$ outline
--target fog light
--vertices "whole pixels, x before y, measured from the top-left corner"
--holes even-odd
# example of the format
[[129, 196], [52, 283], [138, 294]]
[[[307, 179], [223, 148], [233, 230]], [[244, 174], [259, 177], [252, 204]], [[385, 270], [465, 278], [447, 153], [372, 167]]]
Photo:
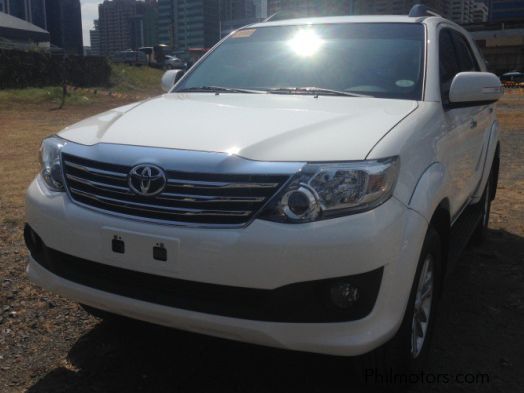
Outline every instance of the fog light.
[[342, 309], [347, 309], [354, 305], [358, 301], [359, 297], [359, 290], [355, 287], [349, 283], [337, 283], [331, 287], [330, 292], [331, 302], [332, 300], [333, 304]]

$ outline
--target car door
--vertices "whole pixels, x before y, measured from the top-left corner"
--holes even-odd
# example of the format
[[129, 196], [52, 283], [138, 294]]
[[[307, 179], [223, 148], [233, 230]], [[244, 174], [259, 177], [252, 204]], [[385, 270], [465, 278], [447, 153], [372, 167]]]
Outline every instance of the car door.
[[485, 134], [489, 121], [489, 109], [486, 105], [482, 106], [473, 106], [457, 107], [450, 104], [449, 99], [449, 92], [453, 78], [458, 72], [475, 71], [481, 71], [467, 40], [460, 32], [449, 27], [445, 27], [440, 30], [439, 37], [439, 53], [440, 83], [443, 114], [447, 128], [446, 148], [447, 164], [451, 181], [450, 200], [451, 213], [454, 217], [459, 214], [462, 208], [466, 206], [478, 184], [482, 172], [483, 162], [482, 158], [485, 150]]
[[[467, 188], [470, 198], [476, 190], [481, 180], [484, 168], [485, 157], [488, 145], [492, 122], [494, 118], [494, 104], [484, 104], [475, 106], [469, 107], [469, 114], [471, 118], [469, 121], [469, 128], [466, 132], [468, 136], [468, 145], [472, 157], [468, 167], [469, 179], [470, 180]], [[460, 71], [480, 71], [481, 69], [475, 56], [470, 42], [463, 34], [456, 30], [451, 31], [460, 66]]]

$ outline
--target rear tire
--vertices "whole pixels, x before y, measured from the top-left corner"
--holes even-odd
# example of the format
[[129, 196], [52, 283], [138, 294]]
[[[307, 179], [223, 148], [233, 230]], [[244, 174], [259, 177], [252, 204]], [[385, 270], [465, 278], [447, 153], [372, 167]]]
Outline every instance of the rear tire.
[[[441, 288], [442, 268], [442, 253], [441, 242], [439, 234], [431, 225], [427, 232], [422, 249], [418, 265], [404, 317], [400, 327], [394, 338], [378, 349], [357, 359], [357, 369], [361, 376], [362, 383], [366, 385], [402, 385], [409, 382], [409, 376], [405, 375], [410, 372], [421, 371], [427, 359], [430, 345]], [[391, 375], [398, 375], [399, 377], [391, 381]], [[374, 378], [375, 374], [379, 374], [383, 377]]]

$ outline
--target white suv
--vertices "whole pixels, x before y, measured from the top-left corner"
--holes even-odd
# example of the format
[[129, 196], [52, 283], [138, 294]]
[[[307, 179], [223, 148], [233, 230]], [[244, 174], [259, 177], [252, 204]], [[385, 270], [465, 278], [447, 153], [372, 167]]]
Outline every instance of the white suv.
[[499, 162], [499, 130], [493, 105], [502, 93], [500, 80], [487, 71], [478, 49], [464, 29], [419, 7], [409, 16], [332, 17], [265, 22], [234, 31], [180, 78], [183, 71], [168, 71], [162, 80], [170, 91], [165, 95], [109, 111], [76, 124], [43, 141], [41, 149], [42, 171], [28, 188], [25, 238], [31, 255], [27, 271], [33, 282], [85, 305], [92, 313], [101, 310], [162, 325], [235, 340], [302, 351], [349, 356], [379, 354], [397, 366], [416, 367], [425, 357], [444, 277], [473, 233], [480, 238], [488, 223], [490, 204], [495, 195]]

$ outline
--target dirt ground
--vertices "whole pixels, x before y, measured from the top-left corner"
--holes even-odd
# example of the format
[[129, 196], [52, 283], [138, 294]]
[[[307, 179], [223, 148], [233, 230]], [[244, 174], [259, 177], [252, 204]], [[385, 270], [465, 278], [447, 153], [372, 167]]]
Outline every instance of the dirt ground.
[[[54, 110], [50, 104], [30, 105], [15, 103], [0, 108], [0, 392], [211, 392], [290, 392], [355, 391], [347, 360], [343, 359], [288, 352], [220, 340], [142, 324], [110, 324], [90, 317], [74, 303], [31, 285], [24, 274], [28, 254], [21, 239], [24, 220], [24, 190], [38, 170], [37, 152], [41, 138], [57, 131], [65, 125], [109, 108], [125, 104], [129, 99], [125, 97], [102, 97], [89, 104], [67, 106], [62, 110]], [[411, 392], [524, 392], [524, 158], [524, 95], [511, 94], [505, 97], [497, 109], [503, 127], [501, 175], [497, 198], [493, 205], [489, 237], [484, 246], [467, 249], [450, 281], [442, 301], [427, 373], [448, 375], [449, 382], [419, 383], [406, 389]]]

